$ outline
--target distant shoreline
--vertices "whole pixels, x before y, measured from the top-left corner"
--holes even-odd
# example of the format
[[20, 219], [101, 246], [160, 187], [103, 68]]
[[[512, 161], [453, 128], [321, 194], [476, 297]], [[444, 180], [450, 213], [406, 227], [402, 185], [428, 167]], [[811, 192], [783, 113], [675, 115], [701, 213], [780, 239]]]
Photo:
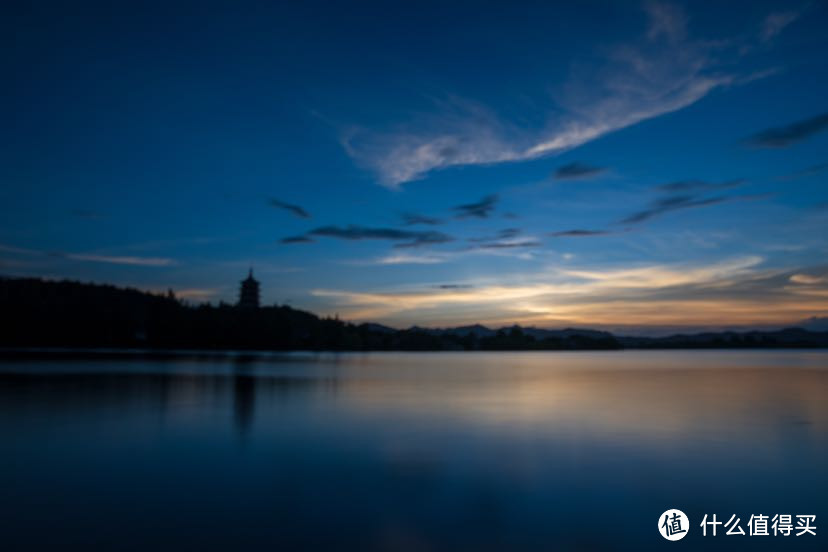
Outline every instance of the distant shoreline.
[[407, 329], [396, 329], [373, 323], [353, 323], [279, 305], [261, 307], [225, 304], [192, 306], [180, 301], [171, 293], [163, 296], [105, 285], [33, 279], [0, 278], [0, 358], [109, 358], [141, 357], [164, 358], [262, 355], [295, 351], [323, 352], [506, 351], [639, 350], [752, 349], [828, 349], [828, 331], [813, 331], [799, 327], [760, 331], [718, 331], [657, 337], [621, 336], [602, 330], [569, 327], [554, 329], [518, 326], [491, 328], [478, 324], [449, 328], [412, 327]]
[[280, 358], [291, 356], [329, 354], [402, 353], [452, 353], [457, 354], [470, 353], [474, 354], [489, 353], [520, 353], [524, 352], [539, 353], [615, 352], [634, 351], [743, 351], [747, 350], [762, 351], [780, 350], [799, 351], [827, 351], [828, 346], [777, 346], [730, 347], [724, 346], [695, 346], [634, 347], [615, 349], [576, 349], [540, 350], [536, 349], [504, 350], [398, 350], [254, 350], [209, 349], [201, 350], [178, 349], [86, 348], [0, 348], [0, 361], [25, 360], [122, 360], [145, 359], [149, 360], [218, 359], [257, 359]]

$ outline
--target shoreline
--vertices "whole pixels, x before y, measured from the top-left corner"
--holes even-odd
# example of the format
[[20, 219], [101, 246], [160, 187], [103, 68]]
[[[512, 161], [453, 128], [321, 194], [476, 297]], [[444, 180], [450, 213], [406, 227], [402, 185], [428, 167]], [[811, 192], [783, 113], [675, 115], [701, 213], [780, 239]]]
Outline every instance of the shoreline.
[[34, 348], [25, 347], [17, 348], [0, 348], [0, 361], [27, 360], [118, 360], [145, 359], [149, 360], [214, 359], [274, 359], [288, 356], [297, 357], [304, 355], [335, 354], [416, 353], [430, 354], [437, 353], [475, 354], [492, 353], [559, 353], [600, 352], [606, 353], [632, 351], [744, 351], [748, 350], [763, 351], [828, 351], [828, 347], [822, 346], [776, 346], [725, 347], [717, 346], [677, 346], [629, 347], [614, 349], [565, 349], [549, 350], [527, 349], [501, 350], [413, 350], [398, 349], [388, 350], [265, 350], [213, 349], [145, 349], [123, 348], [62, 348], [58, 347]]

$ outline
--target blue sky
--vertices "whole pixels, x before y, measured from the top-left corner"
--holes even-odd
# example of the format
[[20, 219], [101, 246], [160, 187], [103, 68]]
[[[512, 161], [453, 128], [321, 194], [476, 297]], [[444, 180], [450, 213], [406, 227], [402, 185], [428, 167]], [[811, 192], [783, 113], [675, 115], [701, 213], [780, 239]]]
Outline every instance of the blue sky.
[[356, 321], [373, 320], [395, 326], [518, 323], [547, 327], [586, 326], [641, 331], [699, 328], [777, 326], [828, 315], [828, 35], [826, 2], [752, 2], [713, 3], [650, 2], [262, 3], [19, 4], [3, 7], [0, 60], [6, 84], [0, 92], [0, 274], [116, 283], [152, 290], [172, 289], [190, 301], [235, 301], [239, 281], [253, 265], [267, 303], [283, 303]]

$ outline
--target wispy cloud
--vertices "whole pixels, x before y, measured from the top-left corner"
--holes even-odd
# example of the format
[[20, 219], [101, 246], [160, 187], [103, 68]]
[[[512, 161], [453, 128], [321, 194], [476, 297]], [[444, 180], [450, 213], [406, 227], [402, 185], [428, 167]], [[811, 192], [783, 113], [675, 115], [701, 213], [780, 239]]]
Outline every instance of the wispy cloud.
[[672, 43], [686, 39], [686, 17], [681, 8], [676, 5], [665, 2], [650, 1], [645, 4], [650, 23], [647, 35], [648, 39], [653, 40], [663, 38]]
[[558, 168], [555, 172], [554, 177], [559, 180], [588, 179], [600, 175], [606, 171], [605, 167], [594, 166], [578, 162], [572, 162]]
[[299, 206], [294, 204], [289, 203], [273, 198], [271, 198], [268, 202], [270, 206], [288, 211], [298, 217], [303, 218], [311, 218], [311, 216], [306, 210]]
[[797, 273], [790, 276], [789, 280], [793, 283], [805, 285], [817, 285], [824, 284], [828, 283], [828, 275], [815, 275], [811, 274]]
[[83, 261], [112, 264], [124, 265], [157, 267], [170, 266], [177, 264], [175, 260], [169, 258], [157, 257], [116, 256], [92, 254], [72, 253], [57, 253], [54, 255], [77, 261]]
[[517, 228], [507, 228], [499, 231], [493, 236], [488, 236], [473, 238], [468, 238], [468, 242], [475, 244], [467, 249], [467, 251], [475, 251], [519, 249], [533, 248], [540, 247], [543, 242], [532, 236], [522, 236], [522, 231]]
[[507, 228], [499, 231], [493, 236], [488, 236], [472, 238], [469, 238], [468, 241], [474, 243], [480, 243], [489, 242], [513, 238], [517, 237], [521, 234], [521, 230], [517, 228]]
[[[612, 293], [622, 290], [641, 290], [655, 294], [664, 289], [673, 289], [685, 286], [713, 286], [719, 289], [751, 276], [763, 261], [761, 257], [750, 256], [728, 259], [714, 263], [694, 265], [665, 265], [655, 264], [630, 268], [598, 269], [559, 269], [536, 275], [536, 281], [513, 285], [492, 284], [475, 286], [475, 291], [447, 298], [451, 302], [508, 303], [517, 300], [538, 297], [546, 297], [555, 302], [566, 296], [582, 300], [595, 292], [609, 293], [608, 298], [616, 297]], [[432, 302], [435, 298], [446, 301], [446, 295], [433, 296], [418, 289], [407, 292], [369, 293], [319, 289], [312, 292], [316, 296], [340, 297], [353, 304], [386, 304], [392, 307], [409, 308]]]
[[170, 258], [160, 257], [128, 256], [107, 255], [94, 253], [77, 253], [58, 251], [45, 251], [34, 249], [22, 248], [0, 244], [0, 252], [5, 252], [18, 255], [47, 257], [67, 259], [74, 261], [79, 261], [112, 264], [138, 266], [159, 267], [172, 266], [179, 263], [175, 260]]
[[285, 244], [313, 243], [315, 240], [305, 235], [300, 235], [296, 236], [290, 236], [280, 239], [278, 243]]
[[768, 15], [764, 20], [760, 36], [762, 40], [766, 42], [772, 39], [780, 33], [784, 29], [800, 17], [800, 12], [794, 11], [786, 11], [784, 12], [775, 12]]
[[785, 148], [791, 146], [808, 138], [815, 134], [828, 129], [828, 113], [823, 113], [818, 115], [783, 126], [766, 129], [747, 138], [744, 142], [750, 146], [760, 148]]
[[[640, 39], [614, 46], [599, 63], [576, 64], [567, 82], [556, 94], [555, 104], [535, 116], [547, 122], [540, 130], [506, 120], [486, 106], [472, 100], [453, 97], [438, 103], [434, 114], [418, 117], [408, 125], [396, 126], [390, 132], [351, 128], [342, 138], [342, 144], [351, 157], [377, 174], [381, 183], [390, 187], [421, 178], [431, 171], [455, 166], [488, 164], [526, 160], [563, 152], [612, 132], [691, 105], [717, 88], [746, 83], [768, 73], [745, 76], [733, 71], [727, 61], [738, 55], [737, 41], [692, 39], [687, 32], [687, 18], [678, 6], [663, 2], [649, 2], [644, 6], [649, 18], [649, 28]], [[729, 44], [734, 52], [726, 52]]]
[[458, 218], [466, 218], [470, 217], [483, 218], [488, 218], [491, 213], [495, 208], [498, 201], [498, 196], [494, 195], [489, 195], [477, 202], [468, 204], [460, 205], [453, 208], [456, 213]]
[[615, 268], [602, 270], [588, 269], [566, 269], [560, 272], [565, 275], [613, 287], [652, 289], [689, 285], [705, 285], [725, 281], [732, 278], [746, 276], [765, 260], [760, 256], [748, 255], [707, 264], [662, 265], [656, 264], [631, 268]]
[[729, 189], [741, 186], [745, 183], [745, 179], [736, 179], [732, 180], [719, 182], [711, 182], [699, 180], [687, 180], [671, 182], [657, 186], [656, 189], [668, 192], [699, 192]]
[[331, 309], [357, 320], [377, 320], [404, 325], [425, 319], [448, 324], [507, 322], [532, 323], [547, 326], [582, 325], [593, 326], [656, 325], [732, 325], [781, 323], [800, 320], [828, 310], [828, 283], [811, 278], [801, 283], [791, 283], [792, 275], [820, 273], [816, 270], [776, 270], [764, 268], [762, 257], [745, 256], [704, 263], [659, 264], [614, 268], [557, 269], [519, 277], [515, 284], [508, 285], [475, 281], [472, 288], [453, 287], [428, 290], [418, 285], [410, 288], [376, 292], [324, 289], [313, 290], [311, 294], [330, 301]]
[[403, 224], [408, 226], [421, 224], [424, 225], [437, 225], [442, 224], [443, 220], [416, 213], [402, 213], [401, 216]]
[[640, 223], [661, 215], [668, 212], [685, 209], [715, 205], [727, 201], [729, 198], [722, 196], [698, 198], [700, 197], [689, 195], [681, 195], [658, 199], [652, 202], [648, 208], [633, 214], [620, 221], [623, 224], [629, 224]]
[[441, 232], [431, 231], [414, 231], [385, 228], [378, 228], [350, 225], [346, 227], [330, 226], [320, 227], [310, 231], [308, 235], [314, 236], [327, 237], [349, 240], [384, 240], [396, 242], [395, 247], [415, 247], [425, 245], [439, 244], [453, 241], [452, 237]]
[[602, 236], [610, 234], [612, 232], [605, 230], [598, 230], [576, 229], [570, 230], [553, 232], [548, 235], [551, 237], [585, 237]]
[[379, 258], [360, 261], [353, 261], [348, 264], [375, 266], [392, 265], [426, 265], [450, 263], [481, 255], [503, 257], [525, 261], [535, 260], [535, 255], [528, 250], [542, 245], [539, 241], [531, 237], [527, 237], [522, 240], [511, 241], [507, 240], [491, 242], [482, 247], [478, 245], [445, 251], [425, 251], [401, 253], [395, 252]]
[[501, 241], [481, 244], [475, 247], [482, 249], [502, 249], [525, 248], [541, 247], [542, 243], [536, 240], [521, 240], [519, 241]]
[[431, 253], [421, 254], [423, 255], [405, 254], [394, 254], [385, 256], [370, 262], [360, 264], [385, 265], [395, 265], [420, 264], [424, 265], [439, 264], [445, 263], [451, 259], [450, 254], [440, 253]]

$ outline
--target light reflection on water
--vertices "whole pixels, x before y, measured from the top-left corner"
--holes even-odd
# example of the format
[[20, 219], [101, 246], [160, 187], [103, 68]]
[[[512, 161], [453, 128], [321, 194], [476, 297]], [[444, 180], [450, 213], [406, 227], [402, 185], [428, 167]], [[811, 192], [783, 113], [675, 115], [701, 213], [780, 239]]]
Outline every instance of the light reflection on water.
[[791, 351], [664, 352], [275, 355], [264, 358], [33, 362], [0, 362], [0, 528], [5, 542], [30, 549], [81, 546], [112, 549], [296, 549], [301, 548], [407, 550], [506, 549], [605, 550], [680, 546], [662, 540], [655, 528], [659, 514], [670, 507], [682, 509], [695, 525], [684, 542], [693, 547], [732, 549], [826, 548], [825, 531], [814, 538], [749, 537], [735, 545], [732, 537], [702, 538], [697, 524], [705, 513], [741, 517], [744, 527], [751, 514], [817, 514], [817, 528], [828, 513], [828, 353]]

